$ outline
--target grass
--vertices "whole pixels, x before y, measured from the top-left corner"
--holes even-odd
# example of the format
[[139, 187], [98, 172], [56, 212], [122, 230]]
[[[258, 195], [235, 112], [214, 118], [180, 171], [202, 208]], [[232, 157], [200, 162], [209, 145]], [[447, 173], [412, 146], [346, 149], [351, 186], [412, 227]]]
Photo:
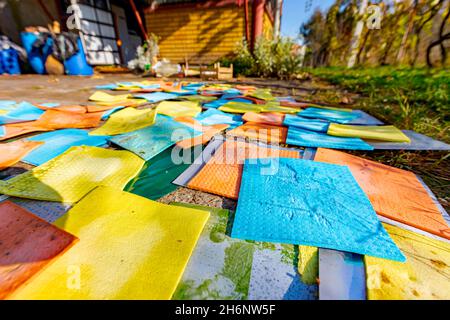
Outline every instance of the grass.
[[[392, 124], [402, 129], [407, 129], [415, 131], [445, 142], [450, 143], [450, 69], [421, 69], [382, 67], [376, 68], [351, 69], [332, 67], [330, 68], [319, 68], [306, 70], [311, 74], [336, 86], [334, 90], [321, 91], [314, 94], [313, 100], [334, 104], [341, 102], [343, 96], [351, 94], [354, 100], [352, 107], [364, 110], [388, 124]], [[441, 203], [448, 212], [450, 208], [450, 157], [449, 152], [414, 152], [392, 151], [379, 151], [363, 154], [355, 152], [355, 154], [389, 165], [414, 172], [420, 176], [436, 195]]]
[[382, 67], [376, 68], [350, 69], [335, 67], [331, 68], [320, 68], [307, 70], [313, 75], [360, 96], [356, 101], [355, 108], [360, 108], [370, 113], [384, 121], [404, 129], [414, 130], [440, 140], [450, 143], [450, 106], [449, 102], [450, 96], [450, 69], [421, 69]]

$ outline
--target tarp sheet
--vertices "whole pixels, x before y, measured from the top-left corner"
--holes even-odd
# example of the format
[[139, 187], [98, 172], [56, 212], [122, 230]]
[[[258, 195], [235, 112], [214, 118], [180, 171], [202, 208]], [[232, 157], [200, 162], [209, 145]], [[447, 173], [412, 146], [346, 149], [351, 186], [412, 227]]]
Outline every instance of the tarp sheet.
[[54, 202], [33, 200], [20, 198], [11, 197], [7, 199], [16, 204], [29, 211], [40, 218], [50, 223], [54, 222], [67, 213], [70, 208], [71, 208], [71, 204], [62, 203]]
[[106, 145], [109, 137], [107, 136], [89, 136], [88, 132], [84, 130], [74, 129], [66, 129], [45, 133], [28, 138], [29, 141], [42, 142], [43, 144], [25, 156], [21, 161], [37, 166], [41, 165], [67, 151], [70, 147], [79, 146], [101, 146]]
[[219, 299], [228, 300], [245, 300], [249, 299], [262, 300], [314, 300], [317, 296], [317, 285], [305, 285], [296, 271], [298, 249], [291, 245], [279, 245], [259, 243], [253, 243], [231, 238], [227, 235], [227, 226], [232, 216], [227, 210], [219, 208], [213, 208], [181, 203], [173, 203], [176, 205], [210, 212], [211, 216], [202, 233], [173, 299], [180, 300], [215, 300]]
[[7, 195], [37, 200], [71, 203], [76, 202], [96, 187], [102, 185], [115, 187], [122, 190], [129, 181], [139, 173], [144, 164], [143, 160], [128, 151], [117, 151], [94, 147], [86, 147], [73, 147], [61, 155], [36, 168], [5, 181], [0, 181], [0, 192]]
[[41, 142], [33, 141], [17, 141], [13, 142], [4, 144], [0, 144], [0, 170], [7, 168], [15, 164], [21, 160], [25, 156], [38, 147], [43, 144]]
[[273, 161], [278, 165], [270, 172], [264, 172], [264, 165], [255, 164], [254, 158], [246, 161], [243, 174], [238, 206], [233, 226], [232, 237], [247, 240], [297, 244], [362, 254], [405, 262], [405, 257], [397, 247], [382, 226], [367, 197], [359, 186], [347, 167], [314, 162], [308, 160], [280, 158]]
[[371, 145], [377, 150], [405, 150], [418, 151], [427, 150], [446, 151], [450, 151], [450, 145], [440, 141], [438, 141], [424, 135], [408, 130], [401, 131], [411, 140], [411, 143], [402, 143], [380, 142], [372, 142], [374, 141], [367, 142]]
[[154, 125], [140, 130], [118, 136], [111, 138], [111, 142], [133, 152], [145, 160], [148, 161], [165, 150], [169, 148], [179, 141], [202, 135], [202, 132], [198, 132], [187, 126], [174, 120], [169, 117], [158, 115]]
[[366, 125], [373, 126], [380, 125], [384, 125], [384, 123], [376, 118], [361, 110], [352, 110], [352, 113], [357, 115], [358, 117], [354, 120], [348, 123], [348, 124], [357, 125]]
[[258, 246], [254, 253], [249, 294], [249, 300], [317, 300], [318, 292], [317, 284], [312, 285], [305, 284], [302, 277], [298, 272], [298, 257], [300, 253], [298, 246], [282, 244], [270, 244], [257, 242]]
[[111, 115], [106, 123], [101, 127], [95, 130], [90, 132], [90, 135], [101, 136], [109, 136], [122, 134], [131, 132], [151, 126], [155, 123], [156, 115], [156, 109], [149, 109], [139, 110], [132, 108], [126, 108]]
[[290, 145], [305, 147], [319, 148], [318, 147], [335, 149], [358, 150], [373, 150], [373, 147], [362, 140], [358, 138], [350, 138], [329, 136], [329, 135], [322, 133], [305, 130], [294, 127], [289, 127], [286, 143]]
[[368, 299], [373, 300], [450, 300], [449, 282], [450, 270], [450, 244], [429, 238], [425, 236], [393, 226], [385, 225], [385, 228], [396, 243], [405, 254], [408, 260], [405, 264], [371, 257], [365, 257], [367, 280]]
[[[201, 232], [209, 217], [209, 213], [203, 211], [166, 205], [108, 187], [99, 187], [82, 200], [66, 215], [57, 221], [56, 225], [79, 237], [80, 241], [65, 254], [42, 272], [27, 285], [17, 291], [12, 298], [27, 300], [43, 299], [86, 300], [112, 300], [116, 299], [137, 300], [163, 300], [171, 298], [180, 280]], [[67, 286], [68, 270], [74, 270], [82, 277], [78, 287]]]
[[344, 125], [336, 124], [332, 123], [329, 128], [327, 133], [329, 135], [341, 137], [362, 138], [362, 139], [380, 141], [394, 142], [398, 142], [411, 143], [410, 139], [401, 131], [397, 128], [393, 126], [366, 126]]
[[9, 201], [0, 203], [0, 233], [1, 237], [0, 254], [0, 299], [5, 299], [12, 294], [28, 280], [39, 272], [47, 265], [53, 262], [60, 255], [72, 245], [76, 238], [70, 234], [37, 217], [19, 206]]
[[342, 301], [355, 300], [366, 300], [366, 277], [363, 256], [353, 253], [324, 249], [319, 249], [319, 275], [320, 279], [319, 290], [319, 294], [320, 300]]
[[392, 167], [341, 152], [324, 149], [318, 149], [315, 157], [315, 161], [348, 166], [359, 185], [367, 195], [375, 210], [378, 214], [445, 238], [450, 239], [450, 228], [442, 216], [440, 211], [426, 190], [416, 176], [411, 172]]

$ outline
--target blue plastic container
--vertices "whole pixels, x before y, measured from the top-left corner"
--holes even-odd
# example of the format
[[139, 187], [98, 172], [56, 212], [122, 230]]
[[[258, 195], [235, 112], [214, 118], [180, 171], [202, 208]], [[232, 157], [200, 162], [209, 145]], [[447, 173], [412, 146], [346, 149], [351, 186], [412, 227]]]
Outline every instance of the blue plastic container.
[[10, 48], [10, 49], [0, 51], [0, 74], [7, 73], [5, 74], [16, 75], [21, 74], [21, 72], [19, 62], [19, 57], [18, 52], [14, 49]]
[[81, 40], [79, 37], [77, 43], [79, 49], [77, 53], [65, 61], [64, 63], [66, 74], [71, 75], [86, 76], [90, 76], [94, 74], [93, 69], [87, 62], [84, 52]]
[[45, 63], [48, 57], [52, 52], [53, 41], [50, 37], [44, 47], [41, 49], [34, 48], [33, 45], [38, 39], [38, 35], [34, 33], [21, 32], [21, 36], [22, 44], [26, 51], [28, 56], [28, 61], [31, 66], [36, 73], [41, 74], [46, 74]]

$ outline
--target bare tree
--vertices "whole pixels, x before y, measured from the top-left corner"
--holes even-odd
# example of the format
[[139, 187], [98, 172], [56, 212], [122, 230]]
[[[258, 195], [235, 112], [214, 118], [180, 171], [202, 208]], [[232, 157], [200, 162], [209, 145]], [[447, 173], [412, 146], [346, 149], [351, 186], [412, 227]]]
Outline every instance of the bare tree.
[[368, 4], [368, 0], [362, 0], [360, 6], [358, 14], [360, 19], [357, 23], [352, 40], [351, 39], [350, 52], [350, 57], [348, 62], [348, 66], [349, 68], [353, 68], [354, 67], [356, 63], [359, 50], [360, 42], [364, 26], [364, 22], [363, 17], [367, 10]]
[[442, 21], [441, 24], [439, 31], [439, 38], [435, 41], [434, 41], [428, 46], [427, 51], [427, 63], [429, 67], [433, 67], [433, 64], [431, 60], [431, 54], [434, 47], [439, 46], [440, 46], [441, 52], [442, 65], [445, 65], [445, 63], [447, 59], [447, 55], [446, 48], [444, 44], [445, 40], [450, 40], [450, 32], [446, 33], [445, 32], [446, 26], [450, 17], [450, 0], [447, 4], [447, 12]]
[[422, 16], [417, 26], [414, 31], [415, 36], [416, 38], [414, 52], [413, 57], [411, 61], [412, 66], [416, 65], [417, 61], [419, 57], [421, 40], [421, 35], [424, 28], [429, 22], [433, 20], [436, 15], [441, 9], [446, 0], [438, 0], [435, 4], [428, 7], [428, 10], [426, 10], [420, 15]]
[[[417, 11], [419, 4], [419, 0], [414, 0], [412, 3], [412, 8], [409, 15], [408, 20], [408, 24], [402, 39], [398, 53], [397, 58], [397, 62], [401, 64], [404, 58], [406, 51], [407, 44], [408, 38], [413, 29], [415, 17], [416, 17]], [[409, 7], [411, 6], [406, 6]]]

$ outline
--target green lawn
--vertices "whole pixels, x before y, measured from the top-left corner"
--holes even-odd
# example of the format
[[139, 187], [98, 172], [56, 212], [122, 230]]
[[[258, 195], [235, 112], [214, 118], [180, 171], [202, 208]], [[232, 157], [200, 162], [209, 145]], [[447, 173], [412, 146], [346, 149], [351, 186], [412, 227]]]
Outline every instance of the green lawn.
[[375, 68], [353, 69], [331, 67], [325, 68], [308, 69], [308, 72], [341, 88], [350, 92], [359, 94], [360, 98], [356, 99], [355, 107], [363, 109], [383, 120], [404, 129], [410, 129], [450, 143], [450, 105], [449, 101], [450, 95], [450, 69], [422, 69], [382, 67]]

